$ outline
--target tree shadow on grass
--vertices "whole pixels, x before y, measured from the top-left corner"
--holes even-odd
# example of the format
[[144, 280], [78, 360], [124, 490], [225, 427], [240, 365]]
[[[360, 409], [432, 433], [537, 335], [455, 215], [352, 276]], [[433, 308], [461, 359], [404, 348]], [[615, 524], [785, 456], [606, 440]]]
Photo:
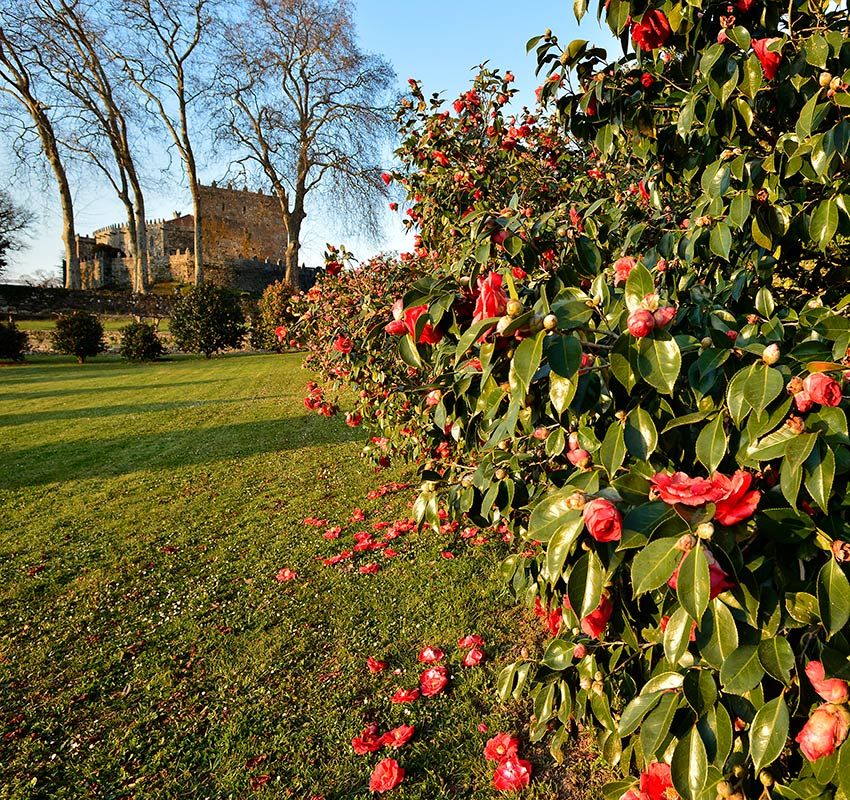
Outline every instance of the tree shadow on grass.
[[362, 438], [362, 434], [336, 420], [330, 421], [314, 415], [301, 416], [220, 426], [138, 434], [109, 438], [50, 443], [11, 452], [0, 452], [0, 489], [17, 489], [38, 485], [93, 478], [111, 478], [140, 471], [146, 472], [214, 463], [276, 452], [294, 451], [317, 446], [348, 443]]

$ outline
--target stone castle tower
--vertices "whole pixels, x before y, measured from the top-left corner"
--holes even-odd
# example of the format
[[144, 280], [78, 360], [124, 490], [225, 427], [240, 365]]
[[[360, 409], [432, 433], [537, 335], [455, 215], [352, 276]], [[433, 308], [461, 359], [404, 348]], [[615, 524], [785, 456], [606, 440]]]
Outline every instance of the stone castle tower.
[[[205, 277], [208, 281], [243, 291], [260, 292], [269, 284], [284, 277], [285, 271], [284, 261], [287, 239], [281, 220], [277, 198], [264, 193], [213, 185], [200, 187]], [[129, 255], [132, 251], [129, 233], [126, 223], [99, 228], [90, 236], [76, 236], [83, 288], [130, 287], [133, 262]], [[175, 212], [172, 219], [147, 221], [150, 282], [192, 283], [194, 276], [194, 216]]]

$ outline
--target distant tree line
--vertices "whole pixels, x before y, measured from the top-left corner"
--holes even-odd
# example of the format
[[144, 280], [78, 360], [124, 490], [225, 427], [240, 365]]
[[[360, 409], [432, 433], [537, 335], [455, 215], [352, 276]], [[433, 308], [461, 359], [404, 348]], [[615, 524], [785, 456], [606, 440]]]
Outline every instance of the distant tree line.
[[67, 288], [80, 288], [80, 271], [75, 244], [74, 176], [95, 174], [121, 199], [132, 241], [133, 289], [143, 293], [150, 284], [144, 193], [151, 145], [177, 155], [192, 198], [194, 219], [195, 282], [202, 285], [205, 272], [198, 162], [208, 157], [224, 158], [246, 181], [270, 183], [289, 242], [285, 255], [287, 280], [298, 285], [300, 237], [309, 199], [322, 203], [348, 227], [362, 232], [378, 233], [377, 202], [387, 190], [380, 179], [382, 153], [394, 134], [395, 74], [384, 58], [361, 50], [355, 37], [352, 6], [345, 0], [244, 0], [236, 4], [219, 0], [5, 0], [0, 9], [0, 128], [19, 163], [47, 167], [58, 193], [62, 214]]

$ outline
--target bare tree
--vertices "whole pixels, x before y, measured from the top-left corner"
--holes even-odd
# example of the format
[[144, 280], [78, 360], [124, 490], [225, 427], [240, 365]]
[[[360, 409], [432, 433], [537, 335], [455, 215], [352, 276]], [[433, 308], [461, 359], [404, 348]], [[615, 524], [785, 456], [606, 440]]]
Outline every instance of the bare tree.
[[334, 199], [330, 210], [360, 231], [376, 233], [380, 225], [375, 202], [384, 196], [380, 165], [383, 147], [393, 134], [395, 72], [383, 58], [361, 51], [356, 43], [351, 6], [346, 0], [250, 0], [246, 18], [228, 28], [227, 41], [223, 43], [220, 70], [217, 136], [234, 149], [234, 161], [247, 171], [255, 167], [271, 184], [280, 206], [282, 223], [287, 233], [286, 278], [298, 286], [300, 237], [309, 195], [326, 193]]
[[49, 100], [43, 92], [45, 83], [38, 57], [38, 39], [29, 21], [28, 7], [11, 3], [4, 8], [0, 23], [0, 91], [12, 99], [28, 119], [29, 125], [37, 137], [40, 147], [49, 163], [58, 187], [63, 217], [63, 241], [65, 253], [65, 284], [67, 288], [79, 289], [81, 285], [79, 261], [77, 253], [72, 193]]
[[[44, 42], [38, 55], [46, 74], [60, 86], [63, 91], [93, 124], [83, 124], [73, 139], [65, 141], [68, 148], [87, 157], [109, 180], [126, 210], [133, 263], [132, 285], [136, 292], [145, 292], [148, 281], [148, 252], [144, 196], [130, 140], [128, 121], [128, 109], [131, 105], [126, 93], [117, 88], [112, 62], [106, 50], [105, 33], [97, 17], [97, 5], [90, 0], [35, 0], [34, 5], [43, 17]], [[99, 145], [106, 142], [111, 158], [106, 155]]]
[[112, 53], [122, 61], [127, 77], [144, 97], [148, 108], [161, 120], [173, 142], [183, 163], [193, 203], [195, 284], [203, 283], [202, 207], [196, 153], [191, 136], [190, 109], [210, 90], [210, 81], [201, 79], [200, 57], [205, 36], [211, 35], [213, 19], [209, 11], [213, 0], [118, 0], [118, 7], [127, 23], [127, 38]]
[[4, 274], [8, 266], [10, 253], [23, 249], [26, 244], [26, 235], [33, 222], [33, 216], [31, 212], [15, 204], [7, 192], [0, 191], [0, 277]]

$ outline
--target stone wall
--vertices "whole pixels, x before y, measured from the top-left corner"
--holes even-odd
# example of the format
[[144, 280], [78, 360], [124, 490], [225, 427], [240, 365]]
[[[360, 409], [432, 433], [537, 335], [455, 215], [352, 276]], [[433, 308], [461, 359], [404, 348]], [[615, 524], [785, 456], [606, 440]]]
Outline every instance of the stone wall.
[[0, 314], [4, 318], [11, 314], [17, 317], [48, 317], [75, 310], [83, 310], [102, 315], [155, 317], [168, 317], [174, 300], [171, 296], [153, 295], [134, 295], [128, 292], [97, 290], [69, 290], [62, 288], [33, 287], [10, 284], [0, 284]]

